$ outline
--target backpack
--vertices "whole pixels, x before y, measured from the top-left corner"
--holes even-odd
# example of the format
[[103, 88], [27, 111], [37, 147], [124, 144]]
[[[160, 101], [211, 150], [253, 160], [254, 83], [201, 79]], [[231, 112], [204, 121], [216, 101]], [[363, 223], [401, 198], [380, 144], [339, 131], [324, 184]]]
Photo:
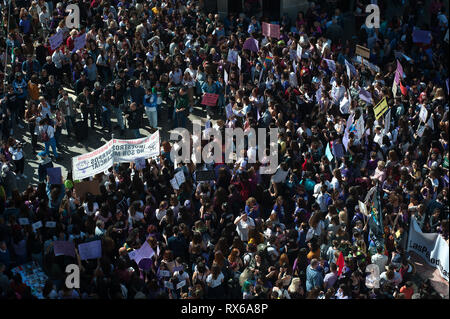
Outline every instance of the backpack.
[[41, 135], [41, 140], [44, 142], [48, 142], [50, 139], [47, 131], [48, 129], [48, 127], [45, 131], [41, 132], [40, 137]]

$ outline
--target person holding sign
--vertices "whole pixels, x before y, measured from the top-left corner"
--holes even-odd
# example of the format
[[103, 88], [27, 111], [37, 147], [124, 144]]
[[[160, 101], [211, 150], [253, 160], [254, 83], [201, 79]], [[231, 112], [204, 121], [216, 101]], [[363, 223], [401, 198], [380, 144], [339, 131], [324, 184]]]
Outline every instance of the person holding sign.
[[[202, 94], [209, 93], [213, 94], [217, 94], [218, 90], [216, 83], [213, 81], [213, 77], [211, 75], [207, 77], [207, 81], [203, 83], [201, 90], [202, 90]], [[211, 117], [212, 113], [211, 106], [206, 106], [207, 117], [208, 121]]]

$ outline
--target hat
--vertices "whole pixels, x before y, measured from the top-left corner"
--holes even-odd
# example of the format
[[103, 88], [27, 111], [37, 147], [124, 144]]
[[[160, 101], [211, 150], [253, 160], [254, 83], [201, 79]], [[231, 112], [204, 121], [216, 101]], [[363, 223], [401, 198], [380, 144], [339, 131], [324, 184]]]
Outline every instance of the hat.
[[190, 208], [191, 206], [191, 202], [188, 200], [187, 199], [184, 203], [184, 206]]
[[73, 182], [69, 180], [67, 180], [64, 182], [64, 186], [68, 189], [74, 188], [73, 187]]

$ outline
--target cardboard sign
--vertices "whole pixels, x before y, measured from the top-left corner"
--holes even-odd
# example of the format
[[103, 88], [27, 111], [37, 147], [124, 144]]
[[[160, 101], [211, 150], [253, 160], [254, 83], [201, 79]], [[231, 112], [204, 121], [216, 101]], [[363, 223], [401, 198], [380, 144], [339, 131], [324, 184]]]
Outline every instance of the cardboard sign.
[[62, 176], [61, 167], [55, 167], [51, 168], [47, 168], [47, 174], [49, 177], [49, 183], [52, 184], [61, 184], [62, 182]]
[[370, 49], [369, 49], [365, 47], [360, 45], [356, 45], [356, 49], [355, 54], [367, 59], [371, 58], [370, 57]]
[[97, 241], [93, 241], [85, 243], [79, 244], [78, 247], [79, 253], [81, 260], [94, 259], [100, 258], [102, 255], [102, 249], [101, 240], [95, 240]]
[[90, 193], [94, 195], [100, 195], [99, 181], [95, 180], [91, 181], [85, 181], [73, 184], [76, 191], [76, 194], [81, 198], [79, 199], [83, 201], [87, 193]]
[[270, 37], [278, 39], [280, 38], [280, 26], [275, 24], [271, 24], [264, 22], [262, 24], [262, 32], [264, 36]]
[[55, 256], [60, 256], [62, 255], [75, 257], [75, 245], [73, 242], [67, 241], [55, 241], [53, 245], [53, 248]]
[[207, 170], [205, 171], [196, 171], [196, 181], [198, 182], [202, 181], [206, 181], [215, 180], [215, 174], [214, 170]]
[[219, 95], [217, 94], [209, 93], [205, 93], [203, 96], [201, 104], [207, 106], [216, 106]]

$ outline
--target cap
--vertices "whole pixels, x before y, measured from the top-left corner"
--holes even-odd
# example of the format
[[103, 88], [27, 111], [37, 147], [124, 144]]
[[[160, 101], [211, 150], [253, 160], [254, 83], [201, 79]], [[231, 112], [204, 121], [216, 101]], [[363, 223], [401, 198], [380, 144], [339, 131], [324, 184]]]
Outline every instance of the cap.
[[67, 180], [64, 182], [64, 186], [68, 189], [74, 188], [73, 187], [73, 182], [69, 180]]
[[190, 208], [191, 206], [191, 202], [188, 200], [187, 199], [184, 203], [184, 206]]

